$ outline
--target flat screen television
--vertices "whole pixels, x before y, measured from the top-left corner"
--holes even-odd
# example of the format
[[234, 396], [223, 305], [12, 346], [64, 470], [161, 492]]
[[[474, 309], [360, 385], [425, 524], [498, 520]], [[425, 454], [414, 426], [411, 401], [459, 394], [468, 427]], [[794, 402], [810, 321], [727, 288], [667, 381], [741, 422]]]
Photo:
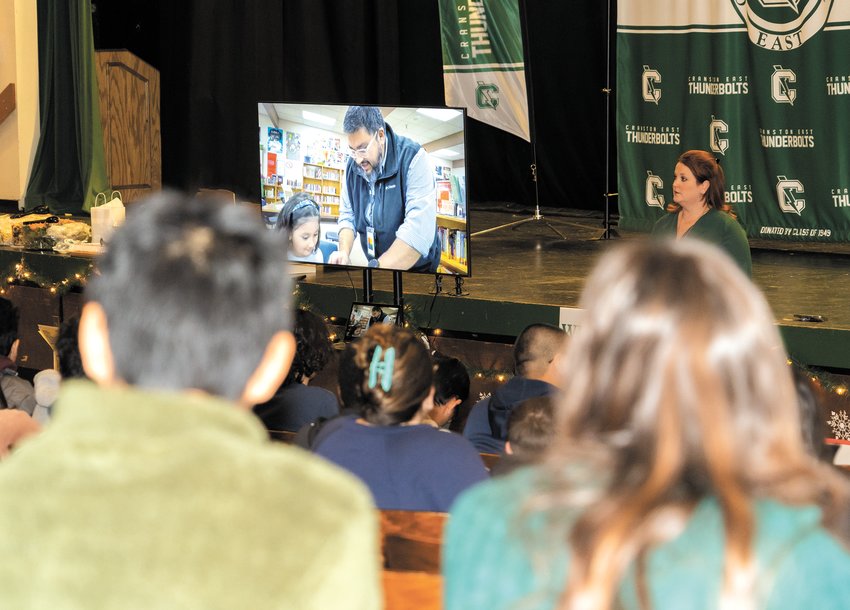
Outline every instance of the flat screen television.
[[470, 247], [465, 168], [465, 109], [440, 107], [365, 107], [295, 103], [259, 102], [258, 112], [262, 215], [270, 230], [288, 230], [291, 261], [348, 267], [373, 267], [434, 274], [470, 275]]

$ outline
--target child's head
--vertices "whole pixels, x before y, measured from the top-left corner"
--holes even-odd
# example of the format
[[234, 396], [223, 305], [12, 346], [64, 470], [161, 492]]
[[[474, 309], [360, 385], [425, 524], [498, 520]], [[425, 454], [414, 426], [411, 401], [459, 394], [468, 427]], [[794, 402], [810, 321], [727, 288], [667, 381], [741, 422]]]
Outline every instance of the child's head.
[[10, 300], [0, 297], [0, 355], [11, 357], [11, 353], [14, 345], [18, 338], [19, 313], [17, 308]]
[[58, 356], [59, 364], [59, 371], [63, 379], [78, 378], [82, 378], [86, 377], [82, 364], [79, 348], [78, 340], [79, 318], [75, 316], [62, 323], [56, 343], [55, 348]]
[[309, 379], [324, 368], [334, 355], [334, 350], [330, 338], [327, 326], [321, 316], [306, 310], [298, 309], [295, 314], [294, 332], [296, 340], [296, 353], [288, 375], [284, 382], [284, 386], [294, 383], [300, 383], [305, 379]]
[[452, 419], [456, 407], [469, 397], [470, 379], [466, 368], [459, 359], [436, 354], [433, 358], [434, 388], [435, 388], [434, 407], [431, 413], [431, 417], [439, 426], [444, 426]]
[[285, 230], [288, 235], [290, 254], [299, 257], [306, 257], [312, 255], [318, 248], [320, 237], [320, 208], [310, 194], [305, 192], [300, 192], [288, 199], [284, 205], [277, 219], [276, 226], [277, 230]]
[[346, 407], [354, 406], [360, 409], [361, 415], [368, 422], [375, 425], [396, 425], [411, 421], [415, 417], [430, 410], [432, 403], [432, 367], [428, 353], [421, 341], [411, 332], [394, 325], [373, 325], [352, 347], [351, 352], [340, 362], [340, 386], [350, 388], [348, 395], [343, 397]]
[[524, 401], [513, 410], [509, 417], [507, 428], [507, 441], [504, 452], [514, 455], [521, 460], [533, 461], [541, 456], [554, 436], [554, 409], [551, 396], [538, 396]]

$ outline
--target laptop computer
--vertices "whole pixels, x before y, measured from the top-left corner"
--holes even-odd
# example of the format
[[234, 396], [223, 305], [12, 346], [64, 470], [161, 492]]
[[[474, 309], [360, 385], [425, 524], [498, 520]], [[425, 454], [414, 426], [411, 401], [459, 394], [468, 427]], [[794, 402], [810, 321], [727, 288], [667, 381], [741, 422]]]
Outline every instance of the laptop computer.
[[374, 324], [388, 324], [392, 325], [398, 323], [400, 306], [393, 305], [358, 302], [353, 302], [346, 325], [344, 340], [346, 342], [355, 340], [361, 336]]

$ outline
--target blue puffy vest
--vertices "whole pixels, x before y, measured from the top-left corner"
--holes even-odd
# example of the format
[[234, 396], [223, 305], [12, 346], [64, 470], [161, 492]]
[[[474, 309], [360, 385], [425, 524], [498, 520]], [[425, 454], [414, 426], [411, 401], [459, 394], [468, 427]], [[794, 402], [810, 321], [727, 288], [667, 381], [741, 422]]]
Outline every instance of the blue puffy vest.
[[[387, 142], [383, 173], [376, 181], [373, 210], [373, 218], [375, 234], [375, 253], [377, 258], [387, 251], [396, 238], [396, 231], [403, 222], [405, 214], [404, 195], [406, 191], [406, 180], [410, 164], [421, 147], [418, 143], [405, 137], [395, 134], [389, 125], [385, 123], [385, 131]], [[355, 227], [359, 237], [364, 254], [368, 257], [366, 210], [370, 194], [368, 181], [358, 173], [353, 159], [349, 159], [346, 169], [345, 178], [351, 204], [355, 217]], [[409, 270], [413, 271], [435, 273], [440, 261], [441, 245], [435, 226], [433, 240], [427, 256], [421, 256]], [[387, 188], [394, 184], [396, 188]]]

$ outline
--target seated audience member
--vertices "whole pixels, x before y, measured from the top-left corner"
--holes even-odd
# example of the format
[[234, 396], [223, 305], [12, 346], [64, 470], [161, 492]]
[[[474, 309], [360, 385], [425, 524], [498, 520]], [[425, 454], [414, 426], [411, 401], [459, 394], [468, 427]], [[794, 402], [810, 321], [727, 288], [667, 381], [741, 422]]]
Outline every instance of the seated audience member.
[[341, 367], [340, 385], [353, 389], [361, 416], [341, 417], [326, 424], [315, 439], [314, 450], [320, 455], [350, 471], [362, 479], [371, 490], [378, 508], [446, 512], [458, 493], [488, 476], [479, 455], [469, 442], [458, 435], [442, 433], [423, 422], [433, 405], [432, 367], [426, 348], [411, 332], [394, 326], [374, 325], [354, 345], [353, 367]]
[[79, 331], [79, 318], [75, 316], [65, 321], [60, 327], [59, 334], [55, 347], [58, 355], [59, 371], [63, 380], [78, 379], [86, 378], [79, 349], [78, 335]]
[[442, 429], [447, 429], [454, 415], [456, 407], [469, 397], [470, 379], [466, 368], [460, 360], [438, 354], [432, 356], [434, 381], [434, 406], [423, 423]]
[[540, 396], [525, 400], [513, 410], [509, 418], [507, 430], [507, 438], [504, 450], [505, 454], [491, 469], [491, 476], [502, 476], [522, 466], [533, 464], [538, 462], [554, 437], [554, 410], [552, 398], [548, 396]]
[[362, 407], [359, 403], [359, 395], [349, 382], [358, 374], [358, 368], [354, 360], [356, 352], [351, 344], [346, 344], [339, 356], [338, 365], [338, 385], [340, 408], [339, 413], [331, 417], [319, 417], [299, 429], [292, 443], [308, 450], [313, 450], [316, 439], [323, 427], [341, 417], [360, 416]]
[[61, 382], [77, 378], [85, 378], [77, 340], [79, 323], [79, 318], [75, 316], [63, 322], [60, 328], [55, 347], [59, 367], [59, 371], [48, 369], [41, 371], [34, 376], [35, 397], [38, 404], [33, 415], [42, 424], [49, 422], [52, 411], [52, 406], [58, 396]]
[[12, 408], [24, 411], [31, 416], [36, 406], [36, 402], [33, 386], [27, 381], [18, 376], [16, 363], [20, 341], [18, 337], [19, 313], [17, 307], [8, 299], [0, 297], [0, 409]]
[[222, 202], [161, 194], [135, 206], [126, 223], [115, 234], [88, 286], [78, 334], [85, 373], [96, 383], [76, 379], [64, 385], [51, 426], [19, 447], [0, 468], [0, 553], [16, 559], [0, 565], [0, 595], [3, 607], [72, 610], [95, 608], [310, 608], [380, 608], [377, 527], [373, 506], [363, 485], [349, 474], [301, 450], [270, 442], [260, 422], [250, 412], [251, 406], [269, 399], [286, 375], [296, 344], [288, 326], [290, 292], [282, 235], [264, 230], [257, 215]]
[[559, 356], [567, 336], [560, 328], [546, 324], [533, 324], [524, 329], [517, 338], [514, 347], [515, 376], [494, 391], [491, 396], [484, 398], [473, 406], [466, 422], [463, 433], [481, 453], [502, 453], [507, 435], [507, 424], [511, 411], [527, 398], [554, 394], [557, 390], [557, 367]]
[[850, 567], [845, 524], [849, 488], [842, 475], [810, 454], [802, 441], [797, 400], [783, 345], [765, 299], [739, 268], [713, 246], [695, 240], [631, 243], [606, 253], [588, 280], [580, 303], [586, 316], [565, 352], [562, 372], [563, 394], [556, 400], [558, 430], [541, 466], [521, 469], [464, 493], [452, 510], [444, 546], [445, 610], [503, 610], [522, 607], [541, 609], [754, 609], [845, 608], [850, 597]]
[[40, 427], [39, 423], [25, 412], [17, 409], [2, 409], [0, 412], [0, 458], [6, 457], [11, 449], [17, 445], [19, 441], [26, 437], [39, 431]]
[[296, 311], [294, 328], [296, 341], [296, 353], [288, 375], [279, 389], [271, 400], [254, 408], [255, 413], [269, 430], [297, 431], [303, 426], [321, 417], [328, 418], [336, 416], [339, 412], [339, 404], [335, 395], [324, 388], [308, 385], [318, 372], [322, 370], [335, 355], [326, 324], [322, 318], [314, 313], [300, 309]]

